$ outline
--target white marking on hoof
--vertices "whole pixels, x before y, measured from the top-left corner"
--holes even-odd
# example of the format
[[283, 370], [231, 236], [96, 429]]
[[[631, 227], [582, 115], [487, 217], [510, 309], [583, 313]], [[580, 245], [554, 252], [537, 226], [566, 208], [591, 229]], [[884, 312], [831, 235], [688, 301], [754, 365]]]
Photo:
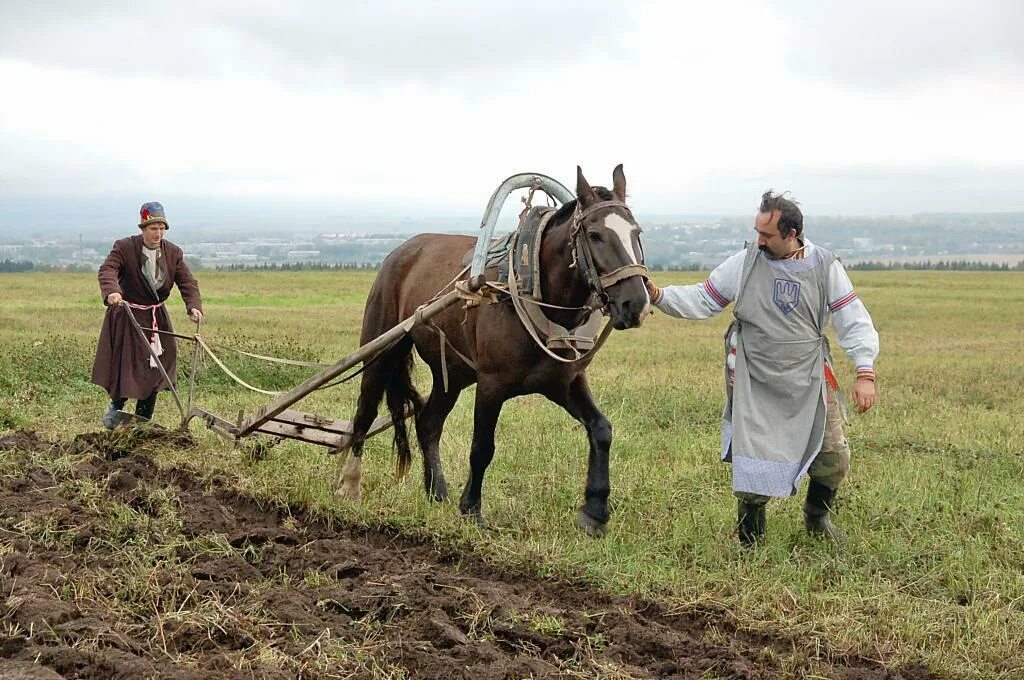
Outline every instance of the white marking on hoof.
[[362, 470], [361, 457], [357, 456], [349, 456], [340, 474], [340, 486], [337, 491], [338, 494], [351, 501], [356, 502], [361, 500], [362, 493], [361, 486]]

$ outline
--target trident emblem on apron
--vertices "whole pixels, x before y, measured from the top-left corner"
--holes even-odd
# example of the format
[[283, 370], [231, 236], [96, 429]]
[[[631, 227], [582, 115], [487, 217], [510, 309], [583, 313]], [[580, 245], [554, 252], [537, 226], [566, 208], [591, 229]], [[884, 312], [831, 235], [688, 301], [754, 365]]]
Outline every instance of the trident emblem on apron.
[[800, 299], [800, 283], [792, 280], [775, 278], [774, 283], [774, 290], [773, 301], [783, 314], [787, 315], [797, 307]]

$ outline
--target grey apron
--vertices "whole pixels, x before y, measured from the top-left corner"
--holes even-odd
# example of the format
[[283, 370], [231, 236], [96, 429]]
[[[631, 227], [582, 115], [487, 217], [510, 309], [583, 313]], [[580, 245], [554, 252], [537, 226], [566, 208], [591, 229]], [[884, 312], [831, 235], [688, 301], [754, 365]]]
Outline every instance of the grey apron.
[[787, 498], [796, 492], [796, 484], [821, 449], [825, 427], [827, 398], [823, 364], [831, 362], [824, 332], [828, 317], [827, 304], [828, 277], [835, 255], [817, 246], [805, 259], [770, 260], [753, 244], [748, 247], [734, 311], [735, 318], [725, 337], [727, 364], [731, 335], [736, 334], [735, 374], [732, 382], [726, 365], [727, 400], [722, 422], [722, 459], [733, 463], [733, 491]]

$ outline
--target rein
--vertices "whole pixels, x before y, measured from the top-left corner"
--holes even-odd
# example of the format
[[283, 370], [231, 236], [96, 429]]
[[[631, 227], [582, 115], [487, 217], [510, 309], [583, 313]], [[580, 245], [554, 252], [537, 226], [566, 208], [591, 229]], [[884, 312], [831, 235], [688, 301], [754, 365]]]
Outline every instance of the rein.
[[[122, 302], [128, 307], [135, 310], [144, 311], [149, 311], [151, 314], [151, 322], [152, 326], [149, 341], [151, 348], [152, 356], [150, 360], [150, 364], [152, 368], [156, 368], [159, 362], [157, 358], [163, 353], [163, 350], [159, 334], [161, 332], [157, 320], [157, 309], [165, 306], [163, 301], [150, 305], [138, 304], [122, 299]], [[133, 313], [131, 318], [135, 319]]]
[[142, 311], [152, 310], [154, 331], [156, 331], [155, 308], [163, 306], [163, 302], [149, 306], [133, 304], [123, 299], [119, 303], [125, 311], [130, 322], [142, 339], [151, 356], [150, 361], [160, 372], [162, 377], [166, 381], [178, 408], [184, 418], [185, 413], [175, 385], [168, 375], [159, 357], [162, 352], [162, 346], [158, 354], [157, 347], [159, 343], [159, 335], [155, 332], [149, 337], [157, 339], [146, 342], [146, 335], [131, 309], [138, 309]]

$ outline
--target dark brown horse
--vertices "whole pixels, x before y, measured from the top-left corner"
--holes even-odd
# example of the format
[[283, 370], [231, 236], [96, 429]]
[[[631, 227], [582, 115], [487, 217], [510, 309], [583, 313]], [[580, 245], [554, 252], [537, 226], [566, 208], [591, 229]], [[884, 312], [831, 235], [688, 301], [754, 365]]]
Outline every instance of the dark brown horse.
[[[475, 364], [475, 369], [449, 349], [446, 355], [449, 389], [444, 389], [440, 335], [421, 324], [364, 370], [354, 423], [352, 454], [342, 472], [342, 493], [351, 499], [360, 497], [362, 443], [384, 397], [394, 421], [399, 474], [407, 471], [411, 458], [404, 418], [407, 407], [414, 409], [416, 432], [423, 456], [425, 488], [430, 498], [444, 501], [448, 493], [438, 447], [444, 423], [462, 390], [477, 382], [469, 476], [461, 497], [460, 511], [482, 522], [481, 503], [484, 474], [493, 457], [495, 425], [506, 399], [537, 392], [561, 406], [586, 427], [590, 446], [585, 501], [578, 515], [578, 525], [590, 534], [600, 534], [608, 520], [609, 473], [608, 462], [613, 427], [594, 403], [585, 371], [594, 354], [570, 364], [551, 359], [531, 338], [509, 300], [467, 309], [460, 305], [447, 309], [433, 319], [454, 349]], [[613, 171], [613, 190], [590, 186], [578, 167], [576, 200], [565, 203], [551, 218], [540, 245], [541, 287], [544, 302], [569, 309], [543, 308], [548, 318], [566, 328], [574, 328], [595, 308], [605, 307], [615, 330], [638, 327], [649, 312], [649, 298], [644, 283], [643, 254], [639, 244], [640, 229], [625, 203], [626, 183], [621, 164]], [[472, 236], [422, 234], [400, 245], [384, 262], [369, 295], [363, 320], [361, 345], [380, 336], [448, 286], [463, 268], [462, 258], [476, 244]], [[425, 403], [412, 383], [412, 347], [432, 370], [433, 386]]]

